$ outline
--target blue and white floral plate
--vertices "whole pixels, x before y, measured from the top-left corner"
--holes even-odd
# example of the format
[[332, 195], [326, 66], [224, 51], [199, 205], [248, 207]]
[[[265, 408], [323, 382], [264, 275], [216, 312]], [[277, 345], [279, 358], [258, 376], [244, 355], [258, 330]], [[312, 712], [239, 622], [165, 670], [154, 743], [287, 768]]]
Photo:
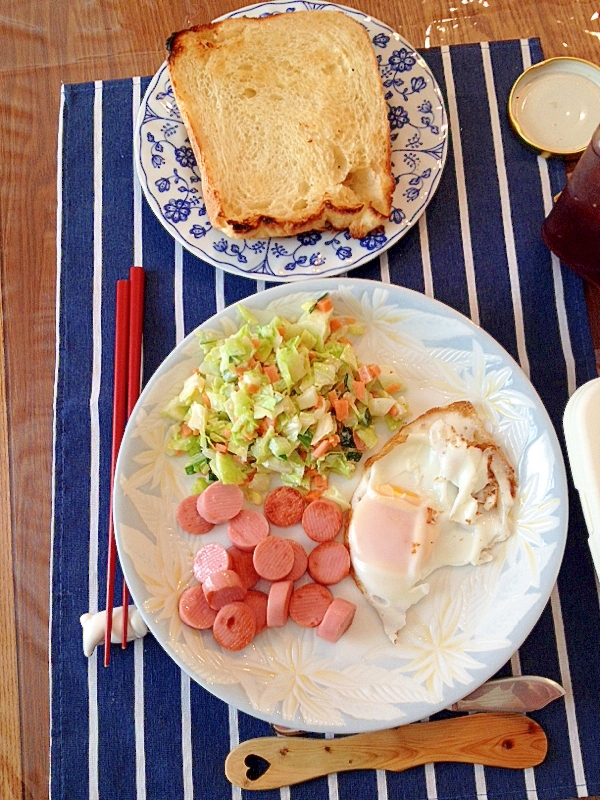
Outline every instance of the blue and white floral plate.
[[[432, 715], [472, 692], [506, 663], [532, 629], [546, 605], [558, 573], [566, 541], [568, 504], [565, 468], [555, 431], [535, 390], [513, 359], [486, 333], [451, 308], [409, 289], [372, 281], [336, 277], [274, 287], [246, 298], [243, 303], [264, 324], [277, 315], [297, 320], [302, 304], [328, 291], [338, 315], [353, 317], [365, 330], [354, 346], [361, 362], [391, 364], [402, 378], [411, 417], [455, 401], [470, 400], [516, 470], [518, 488], [511, 514], [512, 534], [494, 548], [492, 560], [479, 566], [442, 567], [427, 578], [430, 593], [410, 609], [396, 646], [386, 636], [378, 615], [349, 576], [332, 588], [333, 593], [358, 605], [353, 625], [335, 646], [293, 623], [263, 631], [247, 648], [237, 653], [223, 651], [209, 632], [198, 632], [182, 624], [177, 611], [181, 591], [193, 582], [192, 563], [196, 551], [209, 541], [230, 546], [225, 524], [200, 537], [184, 533], [176, 523], [177, 505], [189, 492], [194, 479], [185, 474], [183, 459], [165, 454], [171, 422], [161, 413], [202, 359], [194, 331], [173, 350], [147, 384], [128, 423], [117, 463], [114, 498], [114, 522], [120, 562], [134, 601], [155, 638], [182, 669], [214, 695], [263, 720], [291, 727], [324, 732], [352, 733], [409, 723]], [[233, 333], [242, 322], [237, 306], [230, 306], [203, 324], [200, 329]], [[361, 464], [353, 478], [330, 477], [348, 501], [363, 473]], [[299, 524], [277, 533], [312, 548]], [[384, 425], [378, 447], [391, 435]]]
[[141, 105], [134, 138], [135, 158], [140, 182], [149, 204], [165, 228], [188, 250], [202, 259], [229, 272], [257, 279], [281, 282], [339, 274], [369, 261], [398, 241], [418, 219], [431, 199], [439, 182], [447, 154], [447, 116], [440, 90], [426, 63], [404, 39], [384, 24], [357, 10], [333, 4], [290, 1], [261, 3], [240, 9], [222, 18], [243, 16], [256, 17], [299, 10], [327, 9], [346, 13], [361, 23], [369, 33], [376, 52], [386, 96], [391, 133], [393, 173], [396, 179], [392, 213], [382, 232], [372, 233], [360, 240], [351, 238], [347, 232], [310, 232], [291, 237], [251, 240], [231, 239], [211, 227], [206, 213], [196, 161], [175, 101], [165, 62], [152, 80]]

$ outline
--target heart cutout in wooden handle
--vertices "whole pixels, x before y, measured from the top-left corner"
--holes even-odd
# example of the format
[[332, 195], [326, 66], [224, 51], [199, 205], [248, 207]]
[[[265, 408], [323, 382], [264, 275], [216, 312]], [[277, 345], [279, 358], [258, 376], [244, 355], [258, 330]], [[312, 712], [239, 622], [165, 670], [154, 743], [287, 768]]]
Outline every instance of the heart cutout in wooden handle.
[[432, 762], [460, 762], [519, 769], [536, 766], [544, 760], [547, 750], [547, 740], [543, 730], [536, 722], [521, 714], [484, 713], [434, 722], [410, 724], [399, 728], [331, 739], [265, 737], [246, 741], [233, 750], [226, 759], [225, 770], [228, 779], [234, 784], [248, 790], [258, 790], [278, 788], [332, 773], [360, 769], [380, 769], [397, 771]]

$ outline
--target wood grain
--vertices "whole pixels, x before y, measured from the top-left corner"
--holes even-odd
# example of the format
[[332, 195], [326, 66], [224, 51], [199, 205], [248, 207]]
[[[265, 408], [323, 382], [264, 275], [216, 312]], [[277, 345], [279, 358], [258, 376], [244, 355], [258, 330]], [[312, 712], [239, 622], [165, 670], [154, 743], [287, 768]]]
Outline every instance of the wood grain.
[[[0, 348], [0, 466], [0, 530], [0, 551], [4, 555], [0, 560], [0, 585], [3, 589], [0, 598], [0, 706], [3, 710], [0, 714], [0, 796], [4, 798], [19, 797], [21, 789], [21, 745], [19, 711], [19, 705], [15, 700], [18, 696], [18, 679], [13, 577], [12, 543], [10, 537], [10, 487], [8, 470], [2, 467], [8, 464], [8, 433], [6, 413], [6, 396], [4, 350]], [[0, 344], [3, 340], [3, 314], [0, 306]]]
[[[399, 771], [432, 762], [458, 762], [517, 769], [523, 769], [539, 765], [546, 758], [547, 742], [545, 733], [537, 723], [521, 714], [490, 713], [459, 717], [441, 721], [411, 724], [404, 727], [332, 739], [266, 737], [248, 740], [231, 751], [225, 762], [226, 777], [233, 783], [247, 790], [265, 790], [295, 784], [328, 774], [360, 769], [377, 769]], [[260, 775], [250, 772], [258, 759], [268, 763], [266, 770]]]
[[[245, 1], [141, 0], [132, 3], [109, 0], [0, 0], [0, 212], [2, 308], [4, 319], [2, 341], [6, 364], [0, 364], [6, 397], [0, 391], [0, 545], [13, 559], [4, 563], [0, 591], [1, 626], [8, 641], [0, 665], [0, 696], [3, 707], [1, 737], [2, 798], [45, 798], [48, 790], [48, 725], [47, 608], [50, 543], [56, 253], [56, 149], [60, 82], [77, 82], [152, 74], [163, 60], [163, 41], [172, 31], [209, 20], [244, 5]], [[571, 54], [597, 62], [599, 54], [600, 20], [594, 18], [596, 2], [517, 0], [399, 0], [393, 3], [383, 0], [345, 1], [393, 25], [416, 47], [487, 40], [540, 36], [546, 56]], [[596, 293], [590, 293], [590, 306], [600, 347], [600, 323], [596, 322], [600, 303]]]

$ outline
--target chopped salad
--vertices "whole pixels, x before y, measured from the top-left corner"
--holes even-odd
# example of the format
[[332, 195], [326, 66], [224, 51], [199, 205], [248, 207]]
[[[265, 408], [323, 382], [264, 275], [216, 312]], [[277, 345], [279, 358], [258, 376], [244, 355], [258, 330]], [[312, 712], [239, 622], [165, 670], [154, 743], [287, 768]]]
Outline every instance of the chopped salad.
[[335, 316], [331, 297], [325, 295], [301, 307], [301, 315], [295, 323], [276, 315], [268, 324], [262, 324], [245, 306], [237, 304], [244, 323], [233, 336], [202, 330], [198, 334], [203, 360], [165, 410], [165, 415], [174, 420], [167, 447], [169, 454], [186, 455], [186, 474], [198, 476], [192, 491], [200, 494], [212, 480], [239, 485], [250, 502], [260, 505], [269, 489], [273, 472], [279, 475], [283, 484], [299, 488], [311, 500], [323, 495], [339, 501], [342, 495], [329, 485], [330, 472], [350, 478], [365, 452], [376, 445], [378, 438], [373, 423], [384, 419], [390, 431], [399, 428], [408, 411], [399, 377], [393, 368], [383, 365], [359, 363], [350, 337], [360, 336], [364, 331], [351, 317]]

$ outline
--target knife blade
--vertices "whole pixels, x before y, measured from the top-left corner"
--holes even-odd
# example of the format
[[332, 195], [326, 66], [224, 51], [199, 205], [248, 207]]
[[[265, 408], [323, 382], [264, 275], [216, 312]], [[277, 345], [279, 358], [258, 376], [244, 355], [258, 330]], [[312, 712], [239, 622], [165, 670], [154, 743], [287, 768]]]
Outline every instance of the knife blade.
[[529, 712], [541, 709], [549, 703], [565, 694], [564, 688], [549, 678], [538, 676], [515, 676], [488, 681], [466, 697], [456, 702], [449, 709], [453, 711], [486, 711]]

